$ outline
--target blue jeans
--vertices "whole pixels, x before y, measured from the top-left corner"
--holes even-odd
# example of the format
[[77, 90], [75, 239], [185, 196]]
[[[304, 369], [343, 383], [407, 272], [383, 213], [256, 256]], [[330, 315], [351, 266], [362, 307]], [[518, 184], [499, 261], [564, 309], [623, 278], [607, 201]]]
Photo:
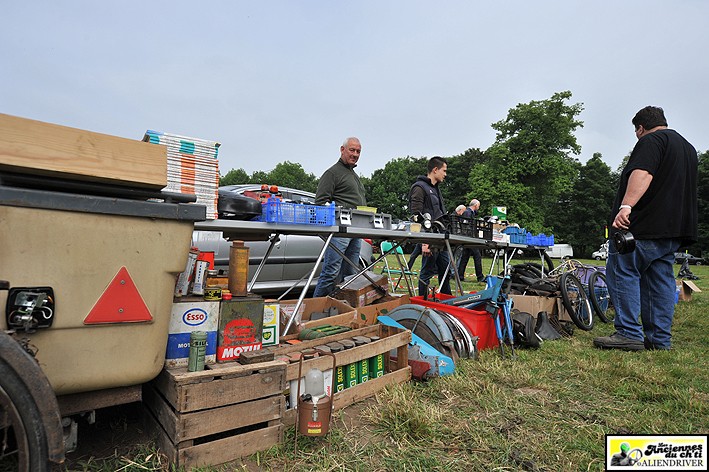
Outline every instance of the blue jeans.
[[[439, 284], [446, 274], [449, 264], [450, 259], [447, 251], [443, 250], [428, 256], [422, 256], [422, 264], [419, 276], [419, 296], [423, 297], [427, 300], [428, 287], [431, 280], [434, 275], [438, 275]], [[451, 294], [450, 281], [450, 273], [441, 285], [440, 289], [440, 293]]]
[[336, 284], [343, 280], [347, 276], [357, 273], [356, 269], [343, 260], [342, 256], [334, 249], [330, 246], [334, 245], [354, 263], [358, 263], [360, 255], [362, 240], [354, 238], [337, 238], [333, 237], [324, 255], [322, 269], [314, 293], [314, 297], [321, 297], [329, 295], [334, 291]]
[[[674, 314], [674, 299], [676, 288], [673, 267], [674, 258], [673, 254], [680, 247], [680, 241], [673, 239], [656, 239], [654, 240], [636, 240], [636, 247], [633, 252], [626, 254], [619, 254], [613, 243], [609, 244], [609, 252], [606, 267], [606, 277], [610, 296], [616, 312], [614, 323], [616, 331], [622, 336], [639, 341], [646, 339], [656, 347], [670, 348], [671, 342], [671, 327]], [[638, 321], [639, 316], [642, 324]]]

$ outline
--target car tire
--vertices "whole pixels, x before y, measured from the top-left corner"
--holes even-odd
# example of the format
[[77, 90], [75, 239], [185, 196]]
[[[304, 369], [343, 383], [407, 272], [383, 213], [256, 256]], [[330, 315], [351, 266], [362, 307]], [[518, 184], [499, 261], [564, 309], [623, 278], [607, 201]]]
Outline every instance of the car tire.
[[601, 260], [601, 257], [599, 256], [595, 256], [595, 258], [593, 259], [597, 260]]

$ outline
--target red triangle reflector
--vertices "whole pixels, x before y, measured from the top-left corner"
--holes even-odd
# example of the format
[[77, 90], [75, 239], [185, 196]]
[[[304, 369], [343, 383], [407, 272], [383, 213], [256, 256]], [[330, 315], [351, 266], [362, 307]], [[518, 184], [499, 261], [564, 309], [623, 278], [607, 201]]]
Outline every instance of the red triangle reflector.
[[122, 267], [118, 272], [84, 320], [84, 324], [119, 323], [148, 322], [153, 319], [148, 308], [125, 267]]

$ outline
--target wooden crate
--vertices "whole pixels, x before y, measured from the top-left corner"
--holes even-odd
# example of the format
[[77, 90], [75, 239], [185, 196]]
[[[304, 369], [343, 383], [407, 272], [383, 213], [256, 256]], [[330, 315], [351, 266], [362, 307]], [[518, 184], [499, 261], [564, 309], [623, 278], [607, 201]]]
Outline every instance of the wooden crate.
[[[377, 324], [322, 338], [302, 342], [295, 345], [285, 345], [273, 350], [277, 356], [296, 352], [330, 342], [350, 338], [354, 336], [371, 336], [375, 335], [381, 337], [377, 341], [339, 352], [335, 354], [337, 367], [346, 365], [381, 354], [385, 355], [385, 374], [381, 377], [369, 380], [354, 387], [347, 388], [333, 395], [333, 407], [335, 411], [361, 400], [371, 396], [388, 385], [405, 382], [411, 380], [411, 369], [408, 365], [408, 345], [411, 340], [411, 331]], [[332, 368], [333, 362], [331, 356], [323, 356], [302, 362], [302, 376], [311, 368], [317, 368], [324, 371]], [[287, 365], [286, 374], [286, 381], [298, 379], [299, 363], [292, 363]], [[284, 425], [291, 425], [295, 423], [296, 409], [289, 409], [284, 413], [283, 421]], [[394, 349], [397, 353], [396, 360], [390, 359], [390, 353]]]
[[186, 368], [164, 369], [154, 381], [144, 386], [143, 400], [151, 414], [150, 420], [157, 435], [157, 445], [174, 465], [187, 468], [220, 464], [269, 448], [281, 441], [283, 430], [282, 418], [285, 410], [285, 400], [282, 393], [285, 388], [286, 363], [273, 361], [248, 365], [242, 365], [234, 363], [209, 365], [206, 370], [199, 372], [188, 372]]

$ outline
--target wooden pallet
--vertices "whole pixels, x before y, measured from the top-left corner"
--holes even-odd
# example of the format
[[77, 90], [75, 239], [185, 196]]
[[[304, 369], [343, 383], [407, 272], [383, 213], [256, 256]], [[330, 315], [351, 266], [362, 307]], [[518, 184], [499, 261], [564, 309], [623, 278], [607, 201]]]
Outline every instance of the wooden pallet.
[[[276, 356], [299, 351], [330, 342], [350, 338], [354, 336], [380, 336], [379, 340], [374, 342], [336, 353], [336, 365], [341, 366], [349, 364], [381, 354], [385, 355], [385, 375], [333, 394], [333, 409], [336, 411], [375, 394], [388, 385], [405, 382], [411, 380], [411, 369], [408, 364], [408, 345], [411, 340], [411, 331], [377, 324], [322, 338], [302, 342], [295, 345], [282, 346], [274, 350]], [[312, 368], [316, 368], [324, 371], [332, 368], [333, 362], [331, 356], [323, 356], [302, 362], [302, 375]], [[285, 380], [289, 382], [298, 378], [299, 363], [291, 363], [287, 367]], [[282, 422], [286, 425], [295, 425], [296, 409], [290, 409], [285, 411]], [[396, 360], [392, 360], [390, 353], [394, 349], [397, 353]]]
[[151, 414], [150, 421], [157, 436], [157, 446], [175, 466], [187, 468], [220, 464], [266, 449], [280, 442], [283, 434], [282, 418], [285, 410], [285, 400], [282, 393], [285, 388], [286, 363], [280, 362], [266, 362], [248, 365], [233, 363], [209, 365], [206, 370], [199, 372], [187, 372], [186, 368], [164, 369], [154, 381], [144, 386], [143, 400]]

